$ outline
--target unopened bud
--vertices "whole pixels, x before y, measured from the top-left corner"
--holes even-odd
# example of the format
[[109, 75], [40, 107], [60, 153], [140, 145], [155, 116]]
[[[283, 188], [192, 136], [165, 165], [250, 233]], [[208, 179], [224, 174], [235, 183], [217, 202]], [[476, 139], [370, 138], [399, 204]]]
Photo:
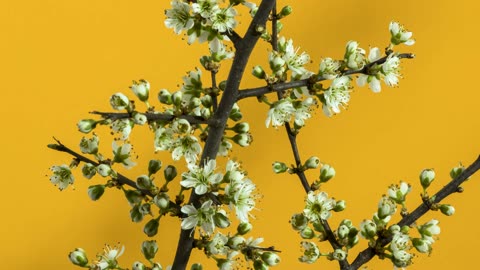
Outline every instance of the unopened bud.
[[116, 110], [121, 110], [128, 109], [130, 102], [128, 98], [128, 97], [121, 93], [117, 93], [113, 95], [112, 95], [110, 99], [110, 103], [113, 109]]
[[453, 215], [455, 212], [455, 208], [451, 205], [447, 204], [444, 204], [440, 205], [440, 210], [444, 215], [449, 216]]
[[312, 239], [315, 235], [314, 231], [309, 227], [307, 227], [303, 228], [300, 232], [300, 236], [304, 239]]
[[274, 266], [278, 264], [280, 262], [280, 258], [276, 253], [272, 252], [264, 252], [261, 256], [262, 260], [269, 266]]
[[88, 196], [89, 196], [91, 200], [95, 201], [101, 198], [101, 197], [104, 193], [105, 187], [105, 185], [95, 185], [88, 187], [87, 193], [88, 191]]
[[147, 260], [150, 260], [154, 258], [158, 250], [158, 246], [155, 240], [150, 240], [148, 241], [144, 241], [142, 244], [141, 250], [144, 256]]
[[76, 248], [75, 250], [69, 253], [69, 258], [71, 262], [75, 265], [82, 267], [86, 266], [88, 263], [88, 259], [86, 254], [84, 250], [80, 248]]
[[157, 219], [153, 219], [146, 223], [143, 230], [146, 235], [150, 237], [155, 236], [158, 232], [159, 222], [159, 218], [155, 218]]
[[154, 202], [160, 209], [165, 210], [169, 207], [170, 199], [168, 194], [163, 192], [158, 194], [154, 197]]
[[252, 228], [252, 225], [249, 223], [247, 223], [243, 222], [245, 223], [240, 223], [237, 228], [237, 233], [240, 235], [244, 235], [248, 233]]
[[132, 270], [144, 270], [146, 269], [145, 266], [142, 262], [137, 261], [135, 262], [134, 262], [132, 266]]
[[152, 187], [154, 187], [153, 181], [146, 175], [142, 175], [138, 177], [136, 181], [136, 185], [139, 189], [143, 189], [148, 190], [152, 189]]
[[141, 79], [138, 83], [135, 81], [134, 80], [132, 86], [130, 86], [131, 89], [138, 98], [143, 102], [147, 101], [149, 97], [150, 84], [148, 81]]
[[176, 167], [172, 166], [173, 165], [168, 165], [164, 170], [164, 176], [167, 182], [169, 182], [173, 180], [177, 175], [177, 171]]
[[334, 177], [336, 173], [334, 168], [327, 164], [324, 164], [320, 170], [320, 182], [323, 183], [327, 182], [332, 178]]
[[292, 12], [292, 7], [290, 6], [284, 6], [281, 10], [279, 14], [278, 13], [278, 18], [280, 19], [285, 17], [291, 14]]
[[313, 169], [317, 168], [320, 163], [320, 161], [318, 157], [312, 156], [314, 157], [311, 157], [305, 162], [304, 167], [307, 169]]
[[150, 160], [149, 163], [148, 168], [149, 176], [153, 175], [154, 174], [160, 170], [162, 166], [162, 162], [159, 160]]
[[88, 133], [92, 131], [96, 126], [96, 122], [97, 123], [94, 119], [82, 119], [84, 120], [80, 120], [77, 124], [78, 130], [83, 133]]
[[460, 164], [459, 166], [452, 168], [451, 172], [450, 170], [450, 175], [452, 179], [454, 179], [458, 177], [465, 169], [463, 165]]
[[424, 169], [419, 176], [421, 184], [424, 189], [428, 188], [431, 183], [435, 178], [435, 173], [433, 169]]
[[166, 89], [161, 89], [158, 95], [158, 100], [162, 103], [167, 105], [171, 105], [173, 102], [171, 93]]
[[256, 77], [260, 79], [264, 79], [266, 78], [266, 74], [262, 67], [259, 65], [258, 65], [254, 67], [252, 71], [252, 74]]
[[272, 164], [273, 172], [277, 174], [286, 172], [288, 168], [286, 164], [282, 162], [275, 162]]

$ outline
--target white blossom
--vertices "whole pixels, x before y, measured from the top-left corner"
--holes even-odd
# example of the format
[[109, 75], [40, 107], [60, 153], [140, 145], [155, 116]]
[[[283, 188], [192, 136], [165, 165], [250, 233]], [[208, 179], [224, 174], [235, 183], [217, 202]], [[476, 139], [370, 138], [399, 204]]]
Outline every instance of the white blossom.
[[196, 137], [192, 135], [187, 135], [182, 137], [181, 137], [177, 140], [176, 141], [174, 146], [173, 147], [172, 156], [173, 160], [178, 160], [183, 156], [184, 156], [187, 163], [194, 163], [198, 160], [198, 155], [201, 151], [201, 147]]
[[340, 113], [340, 106], [345, 108], [348, 104], [350, 97], [350, 91], [349, 89], [350, 79], [347, 75], [334, 79], [330, 87], [324, 92], [324, 96], [323, 111], [325, 115], [330, 116], [336, 113]]
[[391, 54], [387, 57], [387, 58], [385, 62], [382, 66], [382, 71], [384, 75], [384, 81], [388, 86], [393, 87], [397, 85], [399, 81], [400, 80], [397, 78], [401, 76], [399, 72], [400, 70], [399, 65], [400, 67], [400, 60], [397, 55]]
[[51, 183], [55, 185], [61, 190], [63, 190], [69, 186], [67, 185], [73, 184], [74, 182], [74, 177], [70, 169], [70, 167], [64, 164], [65, 165], [56, 166], [52, 166], [51, 168], [51, 172], [52, 170], [53, 174], [50, 178]]
[[319, 71], [319, 75], [320, 75], [326, 79], [331, 80], [332, 80], [338, 76], [338, 70], [340, 67], [340, 62], [331, 58], [323, 58], [320, 64]]
[[228, 241], [228, 237], [224, 235], [219, 232], [217, 232], [211, 241], [207, 244], [206, 248], [208, 252], [214, 255], [221, 254], [223, 255], [227, 253], [228, 249], [226, 245]]
[[347, 44], [346, 48], [346, 52], [344, 58], [348, 68], [357, 70], [363, 68], [365, 63], [365, 50], [359, 47], [358, 48], [358, 43], [355, 41], [349, 41]]
[[181, 226], [183, 230], [188, 230], [198, 226], [202, 228], [203, 232], [209, 235], [212, 234], [215, 228], [213, 217], [215, 214], [215, 210], [212, 206], [213, 201], [209, 200], [205, 202], [201, 206], [198, 210], [192, 205], [184, 205], [181, 209], [181, 211], [189, 216], [182, 220]]
[[223, 176], [219, 173], [214, 173], [216, 166], [216, 160], [208, 160], [203, 167], [199, 167], [193, 163], [188, 164], [189, 171], [182, 174], [183, 179], [180, 183], [183, 187], [188, 188], [194, 188], [195, 193], [199, 195], [205, 194], [209, 189], [209, 185], [215, 185], [221, 182]]
[[131, 119], [119, 119], [112, 122], [111, 127], [113, 132], [121, 132], [121, 134], [122, 134], [120, 138], [123, 140], [127, 140], [132, 130], [133, 122]]
[[289, 122], [291, 118], [291, 116], [295, 113], [295, 109], [290, 99], [289, 98], [285, 98], [274, 103], [271, 107], [268, 113], [268, 115], [265, 123], [267, 128], [268, 126], [269, 128], [270, 122], [274, 128], [275, 127], [282, 126], [285, 122]]
[[196, 3], [192, 3], [192, 9], [194, 13], [200, 14], [202, 18], [208, 19], [211, 15], [213, 11], [214, 7], [216, 10], [217, 6], [217, 0], [197, 0]]
[[113, 269], [117, 268], [118, 265], [117, 258], [123, 254], [124, 250], [124, 246], [118, 247], [119, 246], [112, 247], [108, 245], [106, 245], [104, 249], [104, 250], [103, 254], [99, 255], [98, 261], [94, 264], [100, 269]]
[[166, 28], [173, 28], [176, 34], [180, 34], [182, 30], [187, 30], [193, 27], [194, 23], [193, 19], [190, 15], [190, 5], [182, 1], [176, 0], [171, 2], [172, 8], [165, 11], [167, 18], [165, 21]]
[[324, 192], [320, 192], [316, 194], [312, 191], [310, 191], [307, 196], [306, 200], [306, 204], [303, 213], [311, 222], [318, 221], [321, 219], [325, 220], [329, 218], [331, 214], [330, 212], [335, 206], [336, 202], [334, 199], [328, 198], [328, 194]]
[[[376, 70], [372, 70], [372, 74], [360, 74], [358, 78], [357, 77], [357, 82], [358, 86], [363, 87], [367, 82], [369, 85], [369, 87], [373, 92], [377, 93], [381, 91], [381, 87], [379, 78], [381, 74]], [[372, 63], [376, 61], [381, 58], [381, 54], [379, 48], [375, 47], [371, 48], [367, 59], [367, 63]]]
[[121, 146], [117, 145], [115, 141], [112, 142], [113, 153], [114, 155], [113, 162], [121, 163], [125, 168], [130, 168], [136, 165], [137, 164], [130, 159], [131, 153], [132, 145], [127, 143], [122, 145]]
[[310, 111], [312, 110], [312, 106], [316, 104], [315, 100], [310, 97], [308, 97], [300, 103], [295, 108], [294, 117], [295, 115], [295, 124], [299, 126], [304, 126], [305, 122], [305, 120], [309, 119], [311, 116]]
[[212, 29], [216, 30], [221, 33], [224, 32], [231, 32], [229, 31], [236, 27], [237, 23], [238, 22], [234, 19], [237, 14], [236, 10], [232, 7], [224, 8], [220, 8], [216, 5], [212, 10], [212, 15], [211, 13], [210, 19], [212, 23]]
[[[304, 52], [298, 55], [297, 53], [299, 49], [300, 48], [294, 48], [292, 39], [290, 39], [286, 42], [285, 51], [282, 57], [284, 60], [287, 66], [293, 73], [293, 75], [298, 74], [303, 74], [307, 72], [307, 71], [303, 66], [310, 61], [310, 58], [308, 54]], [[284, 37], [280, 38], [284, 40]], [[279, 41], [279, 43], [281, 42], [283, 41]]]
[[310, 264], [314, 263], [319, 257], [320, 256], [320, 252], [316, 244], [312, 242], [302, 241], [301, 244], [302, 247], [304, 251], [303, 250], [304, 255], [298, 259], [302, 262]]
[[99, 138], [94, 133], [92, 137], [93, 138], [88, 139], [84, 137], [81, 139], [80, 144], [80, 149], [82, 153], [87, 154], [95, 154], [98, 152]]
[[389, 30], [391, 34], [391, 43], [395, 45], [399, 45], [399, 44], [403, 43], [406, 45], [412, 45], [415, 43], [415, 39], [411, 39], [413, 33], [406, 30], [403, 25], [402, 25], [397, 22], [392, 21], [389, 26]]

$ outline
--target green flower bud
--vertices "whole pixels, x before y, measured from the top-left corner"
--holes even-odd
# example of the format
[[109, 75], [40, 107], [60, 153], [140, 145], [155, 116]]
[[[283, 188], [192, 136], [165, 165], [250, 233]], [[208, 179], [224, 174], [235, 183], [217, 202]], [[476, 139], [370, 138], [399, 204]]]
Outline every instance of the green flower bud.
[[424, 169], [421, 173], [419, 177], [420, 178], [420, 182], [422, 186], [424, 189], [428, 188], [431, 183], [435, 178], [435, 173], [433, 169]]
[[105, 185], [95, 185], [88, 187], [88, 196], [89, 196], [91, 200], [95, 201], [101, 198], [101, 197], [104, 193], [105, 187]]
[[132, 86], [130, 86], [131, 89], [134, 93], [140, 100], [140, 101], [145, 102], [148, 100], [149, 96], [150, 85], [148, 81], [141, 79], [138, 83], [135, 81], [134, 80]]
[[162, 193], [164, 192], [157, 194], [154, 198], [154, 202], [160, 209], [164, 210], [168, 209], [170, 201], [169, 195], [166, 193]]
[[267, 265], [261, 260], [255, 260], [253, 264], [253, 268], [256, 270], [267, 270], [269, 269]]
[[280, 258], [277, 254], [273, 252], [267, 252], [269, 251], [262, 253], [261, 257], [264, 263], [265, 263], [269, 266], [275, 266], [280, 263]]
[[332, 178], [334, 177], [336, 173], [334, 168], [327, 164], [324, 164], [320, 170], [320, 182], [323, 183], [327, 182]]
[[136, 180], [136, 186], [140, 189], [150, 190], [151, 189], [154, 187], [153, 181], [151, 180], [149, 176], [145, 175], [140, 175]]
[[206, 108], [202, 108], [201, 111], [201, 116], [205, 119], [209, 119], [211, 117], [211, 113], [210, 109]]
[[124, 190], [125, 198], [126, 196], [127, 200], [130, 204], [131, 205], [137, 204], [143, 201], [143, 194], [138, 190]]
[[158, 232], [159, 222], [159, 218], [154, 218], [145, 224], [143, 232], [148, 236], [151, 237], [155, 236]]
[[96, 126], [97, 122], [95, 120], [91, 119], [82, 119], [84, 120], [80, 120], [77, 124], [78, 130], [83, 133], [88, 133], [92, 131]]
[[416, 250], [420, 252], [421, 253], [429, 253], [431, 250], [431, 246], [430, 242], [419, 238], [413, 238], [412, 241], [412, 243]]
[[312, 156], [314, 157], [311, 157], [305, 162], [304, 167], [307, 169], [313, 169], [317, 168], [320, 163], [320, 161], [318, 157]]
[[350, 229], [345, 225], [340, 225], [337, 230], [337, 234], [340, 239], [344, 239], [348, 236]]
[[234, 142], [243, 147], [249, 146], [253, 139], [249, 133], [242, 133], [235, 135], [232, 139]]
[[163, 270], [163, 267], [158, 263], [154, 263], [153, 268], [152, 266], [152, 270]]
[[292, 7], [290, 6], [284, 6], [278, 15], [278, 19], [279, 19], [283, 18], [291, 14], [292, 12]]
[[164, 176], [167, 182], [169, 182], [173, 180], [177, 175], [177, 171], [176, 167], [172, 166], [173, 165], [168, 165], [164, 170]]
[[249, 223], [240, 223], [237, 228], [237, 233], [240, 235], [244, 235], [248, 233], [252, 228], [252, 225]]
[[338, 212], [342, 211], [346, 208], [346, 204], [345, 200], [339, 200], [338, 202], [337, 200], [335, 207], [334, 206], [333, 211]]
[[146, 269], [144, 264], [138, 261], [134, 262], [132, 266], [132, 270], [144, 270]]
[[227, 81], [225, 80], [220, 82], [218, 87], [219, 87], [220, 90], [224, 91], [226, 89], [226, 85]]
[[304, 239], [311, 239], [316, 236], [315, 235], [314, 231], [309, 227], [306, 227], [300, 231], [300, 236]]
[[110, 166], [106, 164], [101, 164], [96, 167], [97, 172], [102, 176], [105, 177], [109, 176], [112, 172], [112, 170]]
[[139, 205], [134, 205], [130, 211], [130, 217], [133, 222], [137, 223], [142, 221], [144, 217], [144, 215], [141, 210], [140, 212], [140, 207]]
[[454, 179], [458, 177], [465, 169], [463, 165], [460, 164], [459, 166], [452, 168], [451, 172], [450, 170], [450, 175], [452, 179]]
[[213, 103], [212, 98], [210, 95], [205, 95], [200, 98], [202, 104], [205, 108], [209, 108], [211, 107]]
[[273, 172], [277, 174], [286, 172], [288, 168], [286, 164], [282, 162], [275, 162], [272, 164]]
[[341, 261], [346, 259], [347, 255], [346, 251], [345, 251], [341, 249], [336, 249], [332, 254], [332, 259], [336, 260]]
[[128, 109], [130, 102], [128, 98], [128, 97], [121, 93], [117, 93], [113, 95], [112, 95], [110, 99], [110, 103], [113, 109], [116, 110], [121, 110]]
[[151, 215], [151, 207], [150, 203], [144, 203], [139, 206], [139, 211], [143, 216], [147, 215]]
[[283, 24], [280, 20], [277, 20], [276, 26], [277, 28], [277, 33], [280, 33], [282, 30], [284, 25]]
[[235, 103], [229, 115], [229, 118], [236, 122], [241, 120], [243, 116], [241, 112], [240, 113], [240, 109], [236, 103]]
[[87, 163], [86, 162], [82, 168], [82, 173], [85, 178], [90, 179], [96, 174], [96, 168], [93, 164]]
[[85, 267], [88, 263], [88, 259], [86, 254], [84, 250], [80, 248], [76, 248], [75, 250], [69, 253], [69, 259], [73, 264], [81, 267]]
[[133, 122], [138, 125], [144, 125], [148, 120], [146, 115], [138, 112], [134, 112], [133, 115]]
[[291, 225], [293, 229], [299, 231], [304, 229], [308, 224], [308, 220], [307, 217], [302, 213], [298, 213], [300, 214], [294, 214], [290, 220]]
[[230, 226], [230, 222], [228, 218], [224, 213], [218, 212], [214, 215], [213, 219], [216, 226], [220, 228], [226, 228]]
[[159, 160], [151, 160], [149, 161], [148, 170], [149, 176], [150, 176], [156, 173], [160, 170], [162, 166], [162, 162]]
[[399, 233], [401, 231], [401, 227], [399, 225], [395, 224], [389, 227], [389, 231], [393, 234]]
[[202, 106], [202, 103], [200, 99], [201, 98], [194, 97], [192, 98], [191, 98], [190, 102], [189, 106], [190, 104], [190, 108], [192, 108], [192, 109], [200, 106], [201, 104]]
[[242, 236], [238, 236], [238, 235], [233, 237], [228, 240], [228, 246], [232, 248], [234, 250], [238, 250], [242, 247], [245, 242], [245, 240]]
[[154, 258], [158, 250], [158, 246], [155, 240], [150, 240], [148, 241], [143, 241], [142, 245], [141, 250], [145, 258], [150, 261], [150, 260]]
[[197, 263], [196, 263], [191, 266], [191, 270], [203, 270], [203, 266], [201, 264]]
[[264, 79], [266, 78], [266, 74], [262, 67], [259, 65], [258, 65], [253, 68], [252, 73], [256, 78], [260, 79]]
[[182, 102], [183, 94], [181, 91], [177, 91], [172, 94], [172, 101], [174, 105], [178, 107], [179, 106], [180, 106]]
[[237, 123], [232, 129], [234, 132], [239, 133], [247, 133], [249, 130], [249, 124], [247, 122], [243, 122], [241, 123]]
[[451, 205], [447, 204], [444, 204], [440, 205], [440, 210], [444, 215], [449, 216], [453, 215], [455, 212], [455, 208]]
[[171, 105], [173, 102], [171, 93], [166, 89], [161, 89], [158, 95], [158, 99], [162, 104]]
[[376, 224], [373, 221], [369, 220], [364, 220], [360, 225], [360, 233], [364, 238], [369, 239], [370, 239], [376, 236], [377, 228]]

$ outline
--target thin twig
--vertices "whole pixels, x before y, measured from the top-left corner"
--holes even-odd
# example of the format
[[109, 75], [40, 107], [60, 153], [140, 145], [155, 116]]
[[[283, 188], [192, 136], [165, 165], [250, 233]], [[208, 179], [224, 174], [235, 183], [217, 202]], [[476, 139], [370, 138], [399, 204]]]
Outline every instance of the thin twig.
[[[191, 124], [208, 124], [211, 122], [201, 117], [189, 115], [174, 115], [162, 113], [156, 113], [149, 112], [143, 113], [147, 118], [147, 122], [158, 121], [171, 121], [175, 119], [183, 119], [187, 120]], [[106, 112], [92, 111], [91, 114], [101, 115], [100, 116], [105, 119], [109, 119], [113, 121], [121, 119], [126, 119], [132, 117], [132, 113], [128, 113]]]

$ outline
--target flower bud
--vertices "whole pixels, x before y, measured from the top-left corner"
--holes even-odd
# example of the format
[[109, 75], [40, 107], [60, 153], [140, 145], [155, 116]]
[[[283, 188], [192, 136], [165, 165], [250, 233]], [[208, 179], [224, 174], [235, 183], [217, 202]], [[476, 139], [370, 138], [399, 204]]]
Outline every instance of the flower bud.
[[220, 228], [226, 228], [230, 226], [230, 222], [227, 216], [224, 214], [220, 212], [216, 212], [213, 218], [213, 219], [216, 226]]
[[266, 78], [266, 74], [262, 67], [259, 65], [258, 65], [254, 67], [252, 71], [252, 74], [256, 77], [260, 79], [264, 79]]
[[182, 102], [183, 94], [181, 91], [176, 91], [176, 92], [172, 94], [172, 102], [176, 107], [180, 106]]
[[113, 95], [112, 95], [110, 99], [110, 103], [113, 109], [116, 110], [121, 110], [128, 109], [130, 102], [128, 98], [128, 97], [121, 93], [117, 93]]
[[276, 26], [277, 28], [277, 33], [280, 33], [282, 30], [284, 25], [283, 24], [280, 20], [277, 20]]
[[293, 229], [299, 231], [304, 229], [308, 224], [308, 220], [306, 216], [302, 213], [297, 213], [299, 214], [294, 214], [290, 220], [291, 225]]
[[140, 189], [150, 190], [151, 189], [154, 187], [153, 181], [146, 175], [140, 175], [136, 180], [136, 186]]
[[153, 268], [152, 266], [152, 270], [163, 270], [163, 267], [158, 263], [154, 263]]
[[219, 87], [220, 90], [224, 91], [226, 89], [226, 85], [227, 81], [225, 80], [220, 82], [218, 87]]
[[158, 232], [159, 222], [159, 218], [154, 218], [145, 224], [143, 232], [148, 236], [151, 237], [155, 236]]
[[150, 176], [156, 173], [160, 170], [162, 166], [162, 162], [159, 160], [150, 160], [149, 163], [148, 168], [149, 176]]
[[202, 105], [201, 99], [196, 97], [192, 97], [189, 104], [191, 109], [199, 107], [201, 105]]
[[144, 216], [140, 209], [139, 205], [134, 205], [130, 211], [130, 216], [132, 221], [136, 223], [141, 222], [143, 220]]
[[150, 203], [144, 203], [140, 205], [138, 211], [139, 209], [139, 211], [143, 216], [147, 215], [151, 215], [151, 207]]
[[242, 133], [235, 135], [232, 139], [234, 142], [243, 147], [249, 146], [252, 141], [252, 138], [250, 134], [248, 133]]
[[313, 169], [317, 168], [320, 163], [320, 161], [318, 157], [312, 156], [314, 157], [311, 157], [305, 162], [304, 167], [307, 169]]
[[440, 205], [440, 210], [444, 215], [449, 216], [453, 215], [455, 212], [455, 208], [451, 205], [447, 204], [444, 204]]
[[112, 172], [112, 170], [110, 166], [106, 164], [101, 164], [96, 167], [97, 172], [102, 176], [105, 177], [109, 176]]
[[141, 79], [138, 83], [135, 81], [134, 80], [132, 86], [130, 86], [131, 89], [138, 98], [143, 102], [147, 101], [149, 97], [150, 84], [148, 81]]
[[435, 173], [433, 169], [424, 169], [419, 176], [421, 184], [424, 189], [428, 188], [431, 183], [435, 178]]
[[272, 164], [273, 172], [277, 174], [286, 172], [288, 168], [286, 164], [282, 162], [275, 162]]
[[241, 236], [233, 236], [235, 237], [230, 238], [228, 242], [228, 246], [232, 248], [234, 250], [239, 250], [243, 245], [245, 243], [245, 239]]
[[244, 235], [248, 233], [252, 228], [252, 225], [250, 223], [242, 222], [244, 223], [240, 223], [237, 228], [237, 233], [240, 235]]
[[452, 179], [454, 179], [458, 177], [465, 169], [463, 165], [460, 164], [459, 166], [452, 168], [451, 172], [450, 170], [450, 175]]
[[427, 253], [431, 251], [431, 246], [430, 242], [423, 239], [417, 238], [413, 238], [412, 241], [413, 246], [421, 253]]
[[340, 239], [345, 239], [347, 237], [350, 230], [346, 225], [340, 225], [338, 229], [337, 230], [337, 234]]
[[207, 108], [201, 108], [200, 114], [201, 112], [201, 117], [203, 117], [205, 119], [209, 119], [211, 116], [211, 110]]
[[315, 235], [314, 231], [309, 227], [306, 227], [300, 231], [300, 236], [304, 239], [311, 239], [316, 236]]
[[323, 183], [327, 182], [332, 178], [335, 176], [336, 172], [334, 168], [327, 164], [324, 164], [320, 170], [320, 182]]
[[234, 132], [239, 133], [247, 133], [249, 130], [249, 124], [247, 122], [243, 122], [241, 123], [237, 123], [232, 129]]
[[150, 240], [148, 241], [144, 241], [142, 244], [141, 250], [145, 258], [150, 261], [150, 260], [154, 258], [158, 250], [158, 246], [155, 240]]
[[171, 93], [166, 89], [161, 89], [158, 95], [158, 99], [162, 104], [171, 105], [173, 102]]
[[229, 116], [229, 118], [233, 120], [234, 121], [240, 121], [242, 119], [243, 115], [240, 111], [241, 110], [232, 110], [232, 111]]
[[88, 133], [92, 131], [96, 126], [97, 122], [93, 119], [82, 119], [84, 120], [80, 120], [77, 124], [78, 130], [83, 133]]
[[205, 95], [200, 98], [202, 105], [206, 108], [207, 108], [211, 107], [213, 103], [212, 98], [210, 95]]
[[105, 187], [105, 185], [95, 185], [88, 187], [88, 196], [89, 196], [91, 200], [95, 201], [101, 198], [101, 197], [104, 193]]
[[84, 250], [80, 248], [76, 248], [75, 250], [69, 253], [69, 258], [71, 262], [75, 265], [82, 267], [85, 267], [88, 263], [88, 259], [86, 254]]
[[334, 206], [333, 211], [338, 212], [342, 211], [346, 208], [346, 204], [345, 200], [339, 200], [338, 202], [337, 200], [335, 207]]
[[164, 170], [164, 176], [167, 182], [169, 182], [173, 180], [177, 175], [177, 171], [176, 167], [172, 166], [173, 165], [168, 165]]
[[269, 266], [275, 266], [280, 262], [280, 258], [276, 253], [267, 251], [267, 252], [262, 253], [261, 257], [263, 261], [264, 262]]
[[144, 270], [146, 269], [144, 264], [138, 261], [134, 262], [132, 266], [132, 270]]
[[93, 164], [87, 163], [86, 162], [82, 168], [82, 173], [85, 178], [90, 179], [96, 174], [96, 168]]
[[261, 260], [255, 260], [253, 264], [253, 266], [254, 270], [267, 270], [269, 269], [267, 265]]
[[196, 263], [192, 265], [190, 270], [203, 270], [203, 266], [201, 264], [197, 263]]
[[376, 234], [377, 229], [376, 225], [373, 221], [369, 220], [364, 220], [360, 225], [360, 233], [363, 237], [368, 239], [373, 238]]
[[347, 254], [344, 250], [340, 249], [336, 249], [332, 254], [332, 258], [335, 260], [341, 261], [346, 259]]
[[148, 120], [146, 115], [138, 112], [135, 112], [133, 115], [133, 122], [138, 125], [144, 125]]
[[164, 210], [168, 209], [170, 201], [169, 195], [166, 193], [163, 192], [158, 194], [154, 197], [154, 202], [160, 209]]
[[278, 19], [284, 18], [285, 17], [291, 14], [292, 12], [292, 7], [287, 5], [288, 6], [284, 6], [281, 10], [279, 14], [278, 12]]
[[142, 191], [136, 190], [124, 189], [124, 194], [128, 202], [132, 205], [138, 204], [138, 203], [142, 202], [143, 198], [144, 198], [141, 192]]

